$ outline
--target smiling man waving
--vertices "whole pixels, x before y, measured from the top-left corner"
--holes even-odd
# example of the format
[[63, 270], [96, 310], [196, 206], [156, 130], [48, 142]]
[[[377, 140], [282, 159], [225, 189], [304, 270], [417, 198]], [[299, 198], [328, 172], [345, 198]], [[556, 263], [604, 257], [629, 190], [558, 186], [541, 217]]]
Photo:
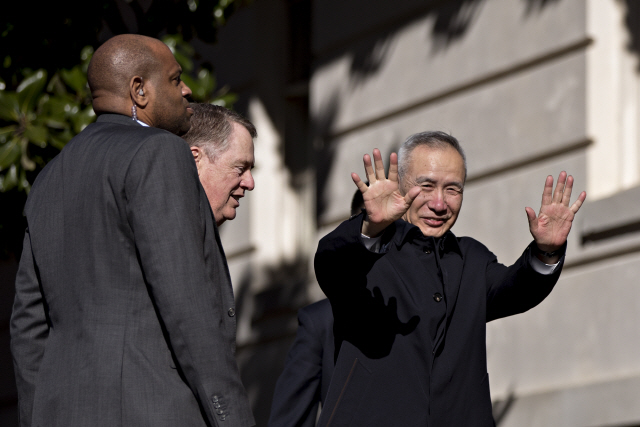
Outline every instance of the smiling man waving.
[[410, 136], [399, 149], [399, 156], [391, 155], [389, 172], [386, 178], [379, 149], [373, 152], [373, 165], [369, 155], [363, 156], [369, 187], [355, 173], [351, 176], [363, 195], [366, 212], [346, 221], [320, 241], [315, 260], [316, 277], [333, 308], [336, 357], [335, 370], [319, 423], [320, 426], [399, 426], [410, 427], [493, 426], [486, 358], [485, 325], [488, 321], [526, 311], [541, 302], [551, 291], [560, 275], [568, 236], [573, 219], [586, 197], [584, 191], [570, 207], [573, 178], [562, 171], [554, 192], [552, 176], [546, 178], [539, 215], [526, 207], [530, 231], [534, 239], [514, 265], [508, 267], [498, 263], [496, 257], [481, 243], [469, 237], [457, 237], [450, 231], [461, 209], [466, 172], [465, 156], [457, 140], [444, 132], [424, 132]]

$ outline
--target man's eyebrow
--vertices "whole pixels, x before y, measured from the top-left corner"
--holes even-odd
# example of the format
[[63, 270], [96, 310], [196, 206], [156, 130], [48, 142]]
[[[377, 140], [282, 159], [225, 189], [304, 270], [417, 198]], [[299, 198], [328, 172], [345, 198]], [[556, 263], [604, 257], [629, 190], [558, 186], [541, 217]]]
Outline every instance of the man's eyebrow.
[[[415, 179], [416, 184], [425, 184], [423, 183], [435, 184], [438, 182], [437, 181], [427, 176], [419, 176]], [[462, 182], [454, 181], [450, 181], [452, 182], [448, 182], [444, 185], [445, 187], [453, 185], [460, 188], [463, 188], [464, 186]]]
[[418, 184], [428, 183], [435, 184], [436, 182], [436, 181], [426, 176], [418, 176], [415, 181]]

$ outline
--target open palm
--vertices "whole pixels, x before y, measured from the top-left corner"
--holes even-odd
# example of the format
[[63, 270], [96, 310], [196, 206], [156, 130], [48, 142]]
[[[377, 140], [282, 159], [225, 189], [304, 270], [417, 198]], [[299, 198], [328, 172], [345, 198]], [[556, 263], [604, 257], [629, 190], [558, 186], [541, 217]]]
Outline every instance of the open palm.
[[369, 181], [369, 187], [364, 183], [356, 173], [352, 173], [352, 179], [362, 193], [367, 216], [363, 224], [362, 233], [372, 237], [379, 234], [389, 225], [403, 216], [419, 193], [419, 187], [414, 187], [404, 195], [400, 191], [398, 180], [398, 162], [396, 153], [390, 154], [390, 164], [388, 177], [385, 176], [384, 167], [379, 149], [373, 149], [374, 164], [372, 164], [370, 155], [365, 154], [363, 158], [366, 176]]
[[560, 248], [566, 241], [572, 226], [573, 219], [586, 198], [586, 192], [581, 192], [577, 200], [569, 207], [574, 180], [572, 176], [568, 176], [563, 170], [559, 175], [555, 191], [553, 189], [553, 177], [549, 176], [546, 178], [541, 207], [537, 216], [532, 208], [526, 207], [530, 231], [540, 249], [547, 252], [551, 252]]

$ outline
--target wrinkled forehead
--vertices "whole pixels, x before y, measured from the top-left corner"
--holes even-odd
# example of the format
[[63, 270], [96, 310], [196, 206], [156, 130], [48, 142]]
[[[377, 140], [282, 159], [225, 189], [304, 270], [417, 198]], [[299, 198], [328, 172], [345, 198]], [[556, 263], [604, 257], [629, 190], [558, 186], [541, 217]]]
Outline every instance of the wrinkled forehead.
[[407, 169], [403, 180], [414, 182], [418, 179], [423, 180], [425, 176], [430, 177], [434, 177], [445, 178], [449, 180], [465, 181], [465, 171], [464, 160], [458, 151], [452, 147], [432, 147], [423, 145], [414, 148], [407, 159]]

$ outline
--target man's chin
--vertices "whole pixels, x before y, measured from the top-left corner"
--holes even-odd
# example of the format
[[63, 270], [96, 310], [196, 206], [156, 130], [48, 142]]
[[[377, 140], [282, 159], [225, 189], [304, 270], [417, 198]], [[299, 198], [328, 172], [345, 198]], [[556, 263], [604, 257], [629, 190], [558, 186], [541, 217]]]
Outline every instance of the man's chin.
[[449, 228], [444, 227], [444, 225], [437, 227], [432, 227], [425, 225], [427, 224], [423, 224], [419, 227], [421, 230], [423, 235], [427, 237], [431, 237], [438, 238], [445, 234], [448, 229]]
[[225, 220], [231, 220], [235, 219], [236, 215], [236, 208], [229, 208], [226, 210], [225, 211], [223, 216]]

